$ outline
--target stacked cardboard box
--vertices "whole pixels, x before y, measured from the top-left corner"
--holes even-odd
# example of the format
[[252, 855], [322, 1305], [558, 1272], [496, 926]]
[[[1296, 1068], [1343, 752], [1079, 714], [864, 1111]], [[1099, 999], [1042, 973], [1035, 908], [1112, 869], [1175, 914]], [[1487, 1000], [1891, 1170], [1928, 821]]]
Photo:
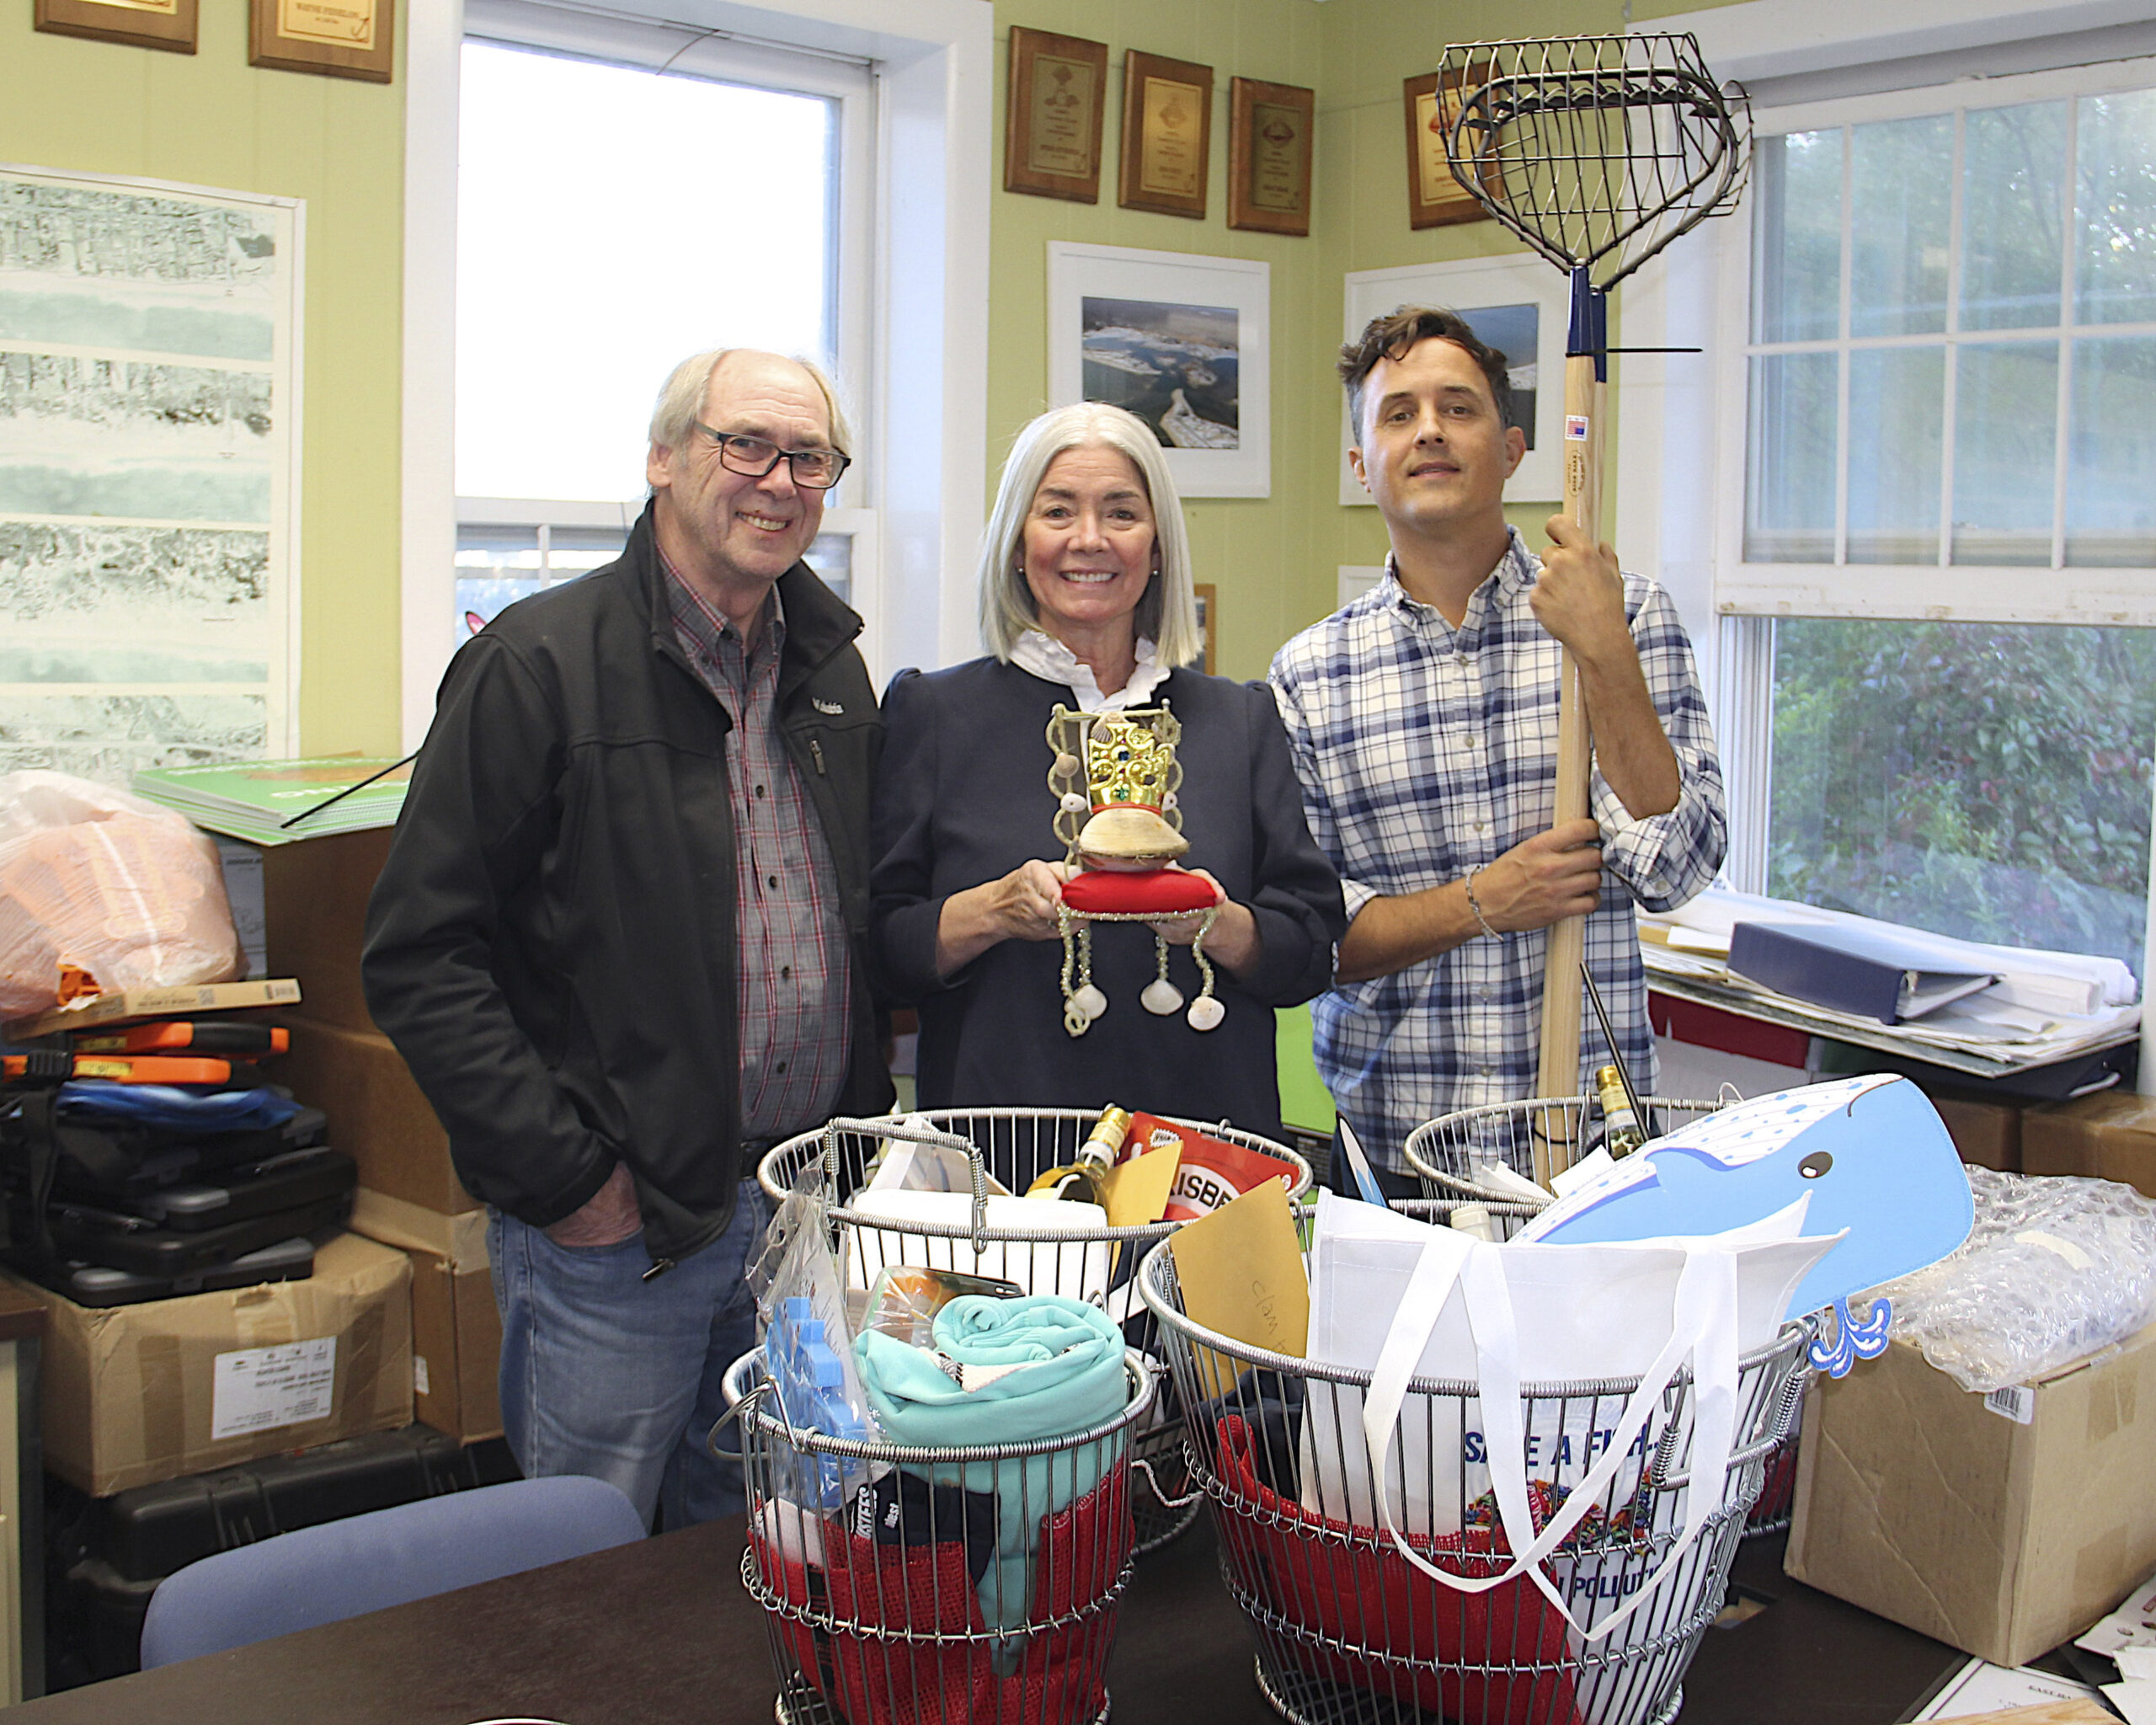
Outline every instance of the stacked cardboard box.
[[87, 1308], [0, 1271], [1, 1276], [48, 1307], [40, 1389], [45, 1461], [53, 1471], [92, 1497], [408, 1423], [412, 1418], [411, 1269], [401, 1252], [347, 1233], [319, 1247], [311, 1279], [101, 1309]]
[[291, 1047], [277, 1076], [299, 1097], [328, 1115], [332, 1143], [357, 1161], [360, 1188], [352, 1226], [404, 1252], [411, 1264], [415, 1411], [420, 1421], [469, 1442], [500, 1434], [499, 1404], [494, 1388], [500, 1341], [486, 1252], [483, 1210], [455, 1178], [444, 1131], [399, 1055], [367, 1014], [360, 969], [366, 901], [387, 854], [392, 830], [382, 828], [303, 840], [263, 851], [264, 945], [272, 972], [297, 977], [303, 991], [302, 1012], [279, 1015], [291, 1030]]
[[2025, 1119], [2023, 1137], [2024, 1171], [2032, 1174], [2067, 1174], [2089, 1176], [2132, 1184], [2145, 1195], [2156, 1196], [2156, 1097], [2114, 1089], [2029, 1110]]

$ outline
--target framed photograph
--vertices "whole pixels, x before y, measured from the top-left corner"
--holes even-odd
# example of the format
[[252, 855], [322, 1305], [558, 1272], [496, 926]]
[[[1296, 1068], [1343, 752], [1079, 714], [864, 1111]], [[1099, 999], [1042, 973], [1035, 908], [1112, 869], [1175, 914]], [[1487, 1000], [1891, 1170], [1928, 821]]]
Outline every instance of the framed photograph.
[[1307, 237], [1310, 224], [1315, 93], [1311, 89], [1237, 77], [1232, 80], [1228, 226], [1234, 228]]
[[1118, 202], [1123, 207], [1203, 219], [1207, 208], [1212, 68], [1132, 51], [1126, 52], [1124, 101]]
[[395, 0], [251, 0], [249, 60], [250, 65], [387, 83], [393, 77], [393, 20]]
[[1098, 200], [1104, 101], [1108, 51], [1106, 44], [1014, 25], [1010, 29], [1004, 190], [1095, 204]]
[[[1531, 254], [1348, 273], [1345, 277], [1343, 339], [1354, 341], [1372, 318], [1411, 304], [1457, 311], [1481, 339], [1506, 355], [1517, 413], [1528, 441], [1528, 452], [1506, 489], [1512, 501], [1562, 499], [1561, 432], [1564, 359], [1568, 315], [1567, 277]], [[1342, 398], [1339, 500], [1344, 505], [1369, 505], [1372, 500], [1347, 462], [1346, 450], [1355, 436]], [[1552, 387], [1542, 391], [1539, 382], [1546, 373]]]
[[37, 30], [189, 54], [197, 52], [198, 0], [35, 0], [33, 23]]
[[1216, 675], [1217, 611], [1216, 584], [1193, 584], [1203, 649], [1200, 669], [1208, 676]]
[[1405, 79], [1403, 83], [1410, 227], [1417, 229], [1488, 219], [1486, 212], [1453, 174], [1445, 152], [1446, 134], [1460, 111], [1459, 78], [1433, 72]]
[[1269, 266], [1263, 262], [1053, 242], [1048, 243], [1050, 405], [1100, 400], [1125, 408], [1145, 421], [1163, 446], [1171, 474], [1183, 497], [1269, 496]]

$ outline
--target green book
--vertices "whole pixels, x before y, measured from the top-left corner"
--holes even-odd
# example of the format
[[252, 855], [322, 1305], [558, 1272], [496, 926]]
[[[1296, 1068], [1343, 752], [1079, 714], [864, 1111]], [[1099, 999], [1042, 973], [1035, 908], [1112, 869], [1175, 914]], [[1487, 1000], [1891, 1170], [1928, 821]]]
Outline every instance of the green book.
[[135, 793], [176, 811], [206, 830], [266, 846], [322, 836], [393, 825], [402, 807], [411, 765], [383, 757], [339, 756], [302, 760], [232, 762], [139, 771], [132, 779]]

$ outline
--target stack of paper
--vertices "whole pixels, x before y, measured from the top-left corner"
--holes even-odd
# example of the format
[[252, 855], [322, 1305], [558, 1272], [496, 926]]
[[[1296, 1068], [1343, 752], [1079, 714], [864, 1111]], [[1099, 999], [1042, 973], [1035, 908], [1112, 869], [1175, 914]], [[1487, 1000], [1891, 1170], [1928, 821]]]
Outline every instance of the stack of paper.
[[182, 814], [200, 827], [260, 845], [274, 846], [328, 834], [394, 825], [401, 809], [410, 773], [410, 765], [386, 758], [337, 756], [294, 761], [250, 761], [140, 771], [132, 780], [135, 793]]
[[[1716, 887], [1674, 913], [1642, 917], [1642, 953], [1652, 984], [1687, 996], [1732, 1007], [1769, 1007], [1773, 1018], [1822, 1035], [1894, 1049], [1975, 1071], [2004, 1071], [2042, 1065], [2122, 1040], [2139, 1023], [2138, 991], [2130, 968], [2114, 959], [1993, 946]], [[1727, 959], [1738, 923], [1774, 923], [1828, 937], [1844, 932], [1850, 943], [1888, 939], [1919, 968], [1938, 972], [1989, 972], [1999, 980], [1888, 1028], [1877, 1016], [1839, 1011], [1766, 989], [1732, 971]]]

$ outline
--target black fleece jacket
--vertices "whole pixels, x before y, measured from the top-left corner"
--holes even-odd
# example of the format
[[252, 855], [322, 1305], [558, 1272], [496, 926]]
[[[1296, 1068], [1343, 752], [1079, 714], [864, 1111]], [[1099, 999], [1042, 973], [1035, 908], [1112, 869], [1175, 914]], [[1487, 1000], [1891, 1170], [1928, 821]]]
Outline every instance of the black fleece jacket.
[[[388, 858], [370, 905], [363, 970], [371, 1012], [404, 1057], [446, 1129], [458, 1176], [474, 1195], [536, 1226], [566, 1218], [595, 1194], [619, 1161], [630, 1167], [655, 1263], [686, 1257], [723, 1231], [745, 1174], [739, 1140], [734, 835], [723, 743], [731, 719], [699, 679], [675, 640], [648, 508], [616, 563], [509, 607], [460, 651], [446, 676]], [[878, 1114], [891, 1098], [867, 984], [868, 795], [883, 735], [873, 692], [853, 641], [862, 622], [802, 563], [777, 582], [787, 625], [777, 692], [778, 721], [825, 835], [853, 951], [852, 1040], [841, 1113]]]

